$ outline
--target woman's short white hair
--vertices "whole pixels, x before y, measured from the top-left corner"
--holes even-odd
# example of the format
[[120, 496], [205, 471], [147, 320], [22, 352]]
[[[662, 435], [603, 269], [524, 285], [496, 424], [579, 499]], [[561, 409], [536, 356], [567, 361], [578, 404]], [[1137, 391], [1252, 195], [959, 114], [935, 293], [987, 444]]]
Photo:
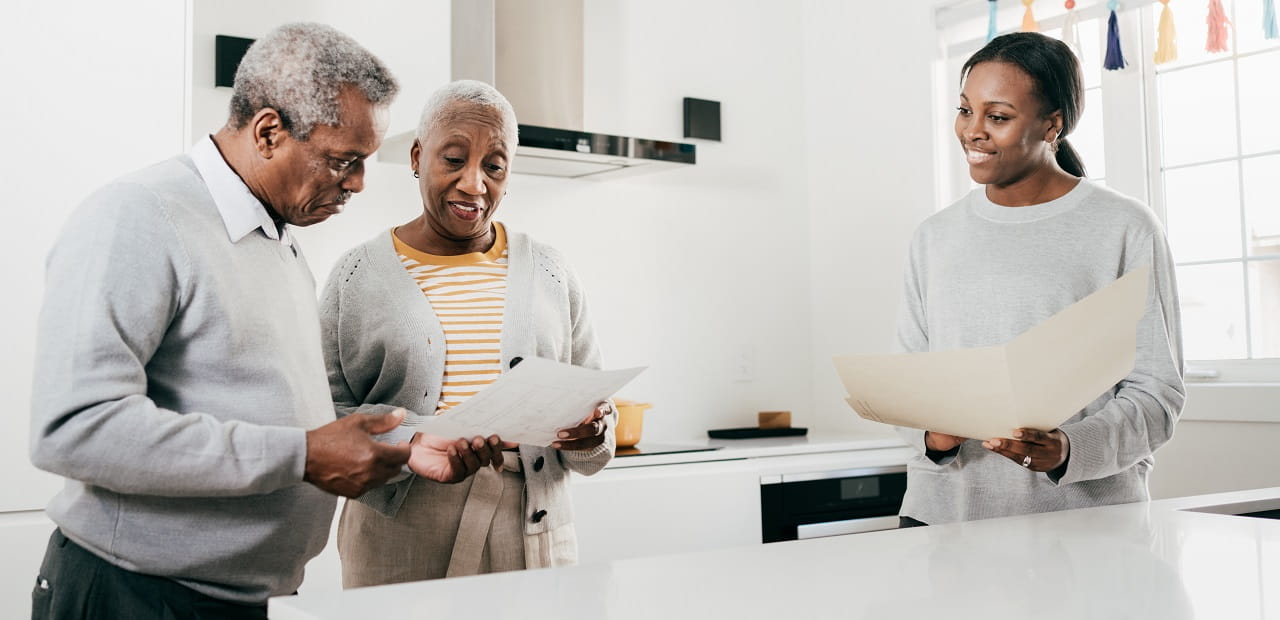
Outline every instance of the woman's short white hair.
[[249, 47], [237, 70], [230, 107], [230, 125], [235, 128], [242, 128], [262, 108], [272, 108], [280, 114], [284, 128], [296, 139], [306, 141], [316, 125], [336, 126], [340, 123], [338, 98], [344, 86], [354, 86], [374, 105], [388, 105], [398, 91], [398, 83], [380, 60], [348, 36], [329, 26], [315, 23], [294, 23], [277, 27]]
[[502, 129], [509, 153], [513, 152], [518, 143], [518, 124], [514, 110], [507, 98], [491, 85], [477, 80], [458, 80], [441, 87], [430, 96], [422, 112], [416, 138], [425, 143], [430, 132], [449, 120], [448, 115], [453, 105], [458, 103], [478, 105], [492, 108], [502, 120]]

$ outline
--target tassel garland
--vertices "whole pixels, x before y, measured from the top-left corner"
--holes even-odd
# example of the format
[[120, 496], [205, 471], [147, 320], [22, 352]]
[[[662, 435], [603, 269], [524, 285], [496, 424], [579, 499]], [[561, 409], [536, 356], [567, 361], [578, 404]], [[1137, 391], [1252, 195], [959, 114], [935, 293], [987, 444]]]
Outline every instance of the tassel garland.
[[1173, 17], [1169, 4], [1169, 0], [1160, 0], [1163, 6], [1159, 22], [1157, 47], [1154, 57], [1154, 64], [1166, 63], [1177, 59], [1176, 38], [1176, 32]]
[[1121, 48], [1116, 10], [1119, 4], [1118, 0], [1109, 0], [1108, 7], [1110, 14], [1108, 21], [1108, 28], [1106, 52], [1104, 64], [1104, 68], [1108, 70], [1117, 70], [1125, 68], [1127, 64], [1123, 56]]
[[1038, 32], [1039, 27], [1034, 17], [1031, 6], [1034, 2], [1034, 0], [1021, 0], [1025, 8], [1023, 19], [1020, 30], [1023, 32]]
[[988, 42], [995, 38], [997, 31], [997, 0], [988, 0], [989, 8], [989, 14], [987, 40]]
[[1062, 31], [1061, 40], [1069, 46], [1075, 53], [1078, 57], [1081, 56], [1080, 40], [1077, 28], [1077, 16], [1074, 10], [1076, 4], [1074, 0], [1067, 0], [1064, 4], [1067, 10], [1062, 27]]
[[1205, 50], [1212, 53], [1228, 51], [1228, 27], [1229, 23], [1222, 5], [1221, 0], [1209, 0], [1209, 12], [1207, 17], [1208, 33]]
[[1274, 0], [1263, 0], [1264, 10], [1263, 23], [1264, 35], [1266, 39], [1280, 39], [1280, 30], [1277, 26], [1277, 18]]

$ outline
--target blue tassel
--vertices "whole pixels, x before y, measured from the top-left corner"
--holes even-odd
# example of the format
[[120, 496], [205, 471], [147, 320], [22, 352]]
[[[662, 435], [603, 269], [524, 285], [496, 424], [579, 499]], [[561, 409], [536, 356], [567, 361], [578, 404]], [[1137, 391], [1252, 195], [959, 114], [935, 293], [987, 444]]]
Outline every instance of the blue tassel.
[[1280, 31], [1277, 27], [1277, 21], [1274, 0], [1264, 0], [1264, 15], [1263, 19], [1264, 35], [1266, 39], [1280, 39]]
[[1117, 18], [1115, 10], [1116, 0], [1112, 0], [1109, 4], [1111, 11], [1108, 21], [1108, 29], [1106, 53], [1104, 64], [1104, 68], [1108, 70], [1117, 70], [1125, 68], [1127, 64], [1124, 58], [1121, 50]]
[[989, 18], [987, 38], [988, 42], [995, 38], [997, 33], [997, 0], [988, 0], [989, 8]]

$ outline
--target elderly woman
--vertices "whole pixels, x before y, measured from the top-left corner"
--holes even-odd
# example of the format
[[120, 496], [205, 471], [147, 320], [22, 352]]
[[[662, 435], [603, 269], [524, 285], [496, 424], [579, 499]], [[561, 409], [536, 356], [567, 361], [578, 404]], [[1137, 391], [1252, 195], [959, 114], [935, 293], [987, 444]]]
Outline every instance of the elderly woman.
[[[322, 299], [323, 337], [332, 395], [340, 414], [374, 405], [397, 406], [422, 414], [441, 413], [476, 393], [524, 358], [532, 355], [596, 369], [600, 364], [596, 339], [580, 284], [557, 250], [506, 228], [493, 218], [506, 192], [510, 162], [517, 144], [517, 121], [509, 101], [487, 83], [459, 80], [435, 92], [426, 105], [409, 155], [422, 198], [422, 213], [411, 221], [385, 232], [348, 252], [332, 273]], [[601, 470], [613, 456], [612, 407], [605, 402], [548, 448], [522, 445], [504, 459], [494, 450], [496, 471], [487, 468], [455, 485], [411, 475], [347, 503], [342, 512], [338, 540], [345, 588], [575, 563], [577, 552], [569, 492], [569, 470], [589, 475]], [[415, 451], [458, 453], [444, 438], [414, 436]], [[490, 436], [491, 447], [515, 447]], [[473, 439], [475, 449], [486, 448], [484, 438]]]

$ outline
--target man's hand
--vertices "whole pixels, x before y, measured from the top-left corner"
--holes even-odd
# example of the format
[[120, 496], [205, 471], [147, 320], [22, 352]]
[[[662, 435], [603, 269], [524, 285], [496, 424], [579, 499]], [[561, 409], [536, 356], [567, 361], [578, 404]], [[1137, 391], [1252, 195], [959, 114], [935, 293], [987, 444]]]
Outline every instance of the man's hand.
[[307, 450], [304, 480], [328, 492], [346, 497], [356, 497], [396, 476], [410, 457], [410, 446], [404, 443], [389, 445], [375, 441], [370, 435], [388, 432], [398, 426], [405, 416], [404, 408], [390, 413], [377, 415], [355, 413], [307, 432], [306, 437]]
[[504, 442], [495, 434], [487, 438], [477, 436], [469, 441], [465, 439], [451, 439], [419, 433], [411, 440], [412, 453], [408, 462], [410, 469], [418, 476], [438, 482], [450, 484], [459, 482], [473, 475], [486, 465], [490, 465], [497, 471], [501, 470], [504, 462], [503, 450], [518, 447], [516, 443]]
[[580, 451], [593, 449], [605, 442], [605, 433], [608, 427], [605, 418], [611, 411], [609, 403], [605, 402], [599, 404], [594, 411], [576, 426], [559, 431], [557, 435], [558, 440], [550, 446], [555, 449]]

